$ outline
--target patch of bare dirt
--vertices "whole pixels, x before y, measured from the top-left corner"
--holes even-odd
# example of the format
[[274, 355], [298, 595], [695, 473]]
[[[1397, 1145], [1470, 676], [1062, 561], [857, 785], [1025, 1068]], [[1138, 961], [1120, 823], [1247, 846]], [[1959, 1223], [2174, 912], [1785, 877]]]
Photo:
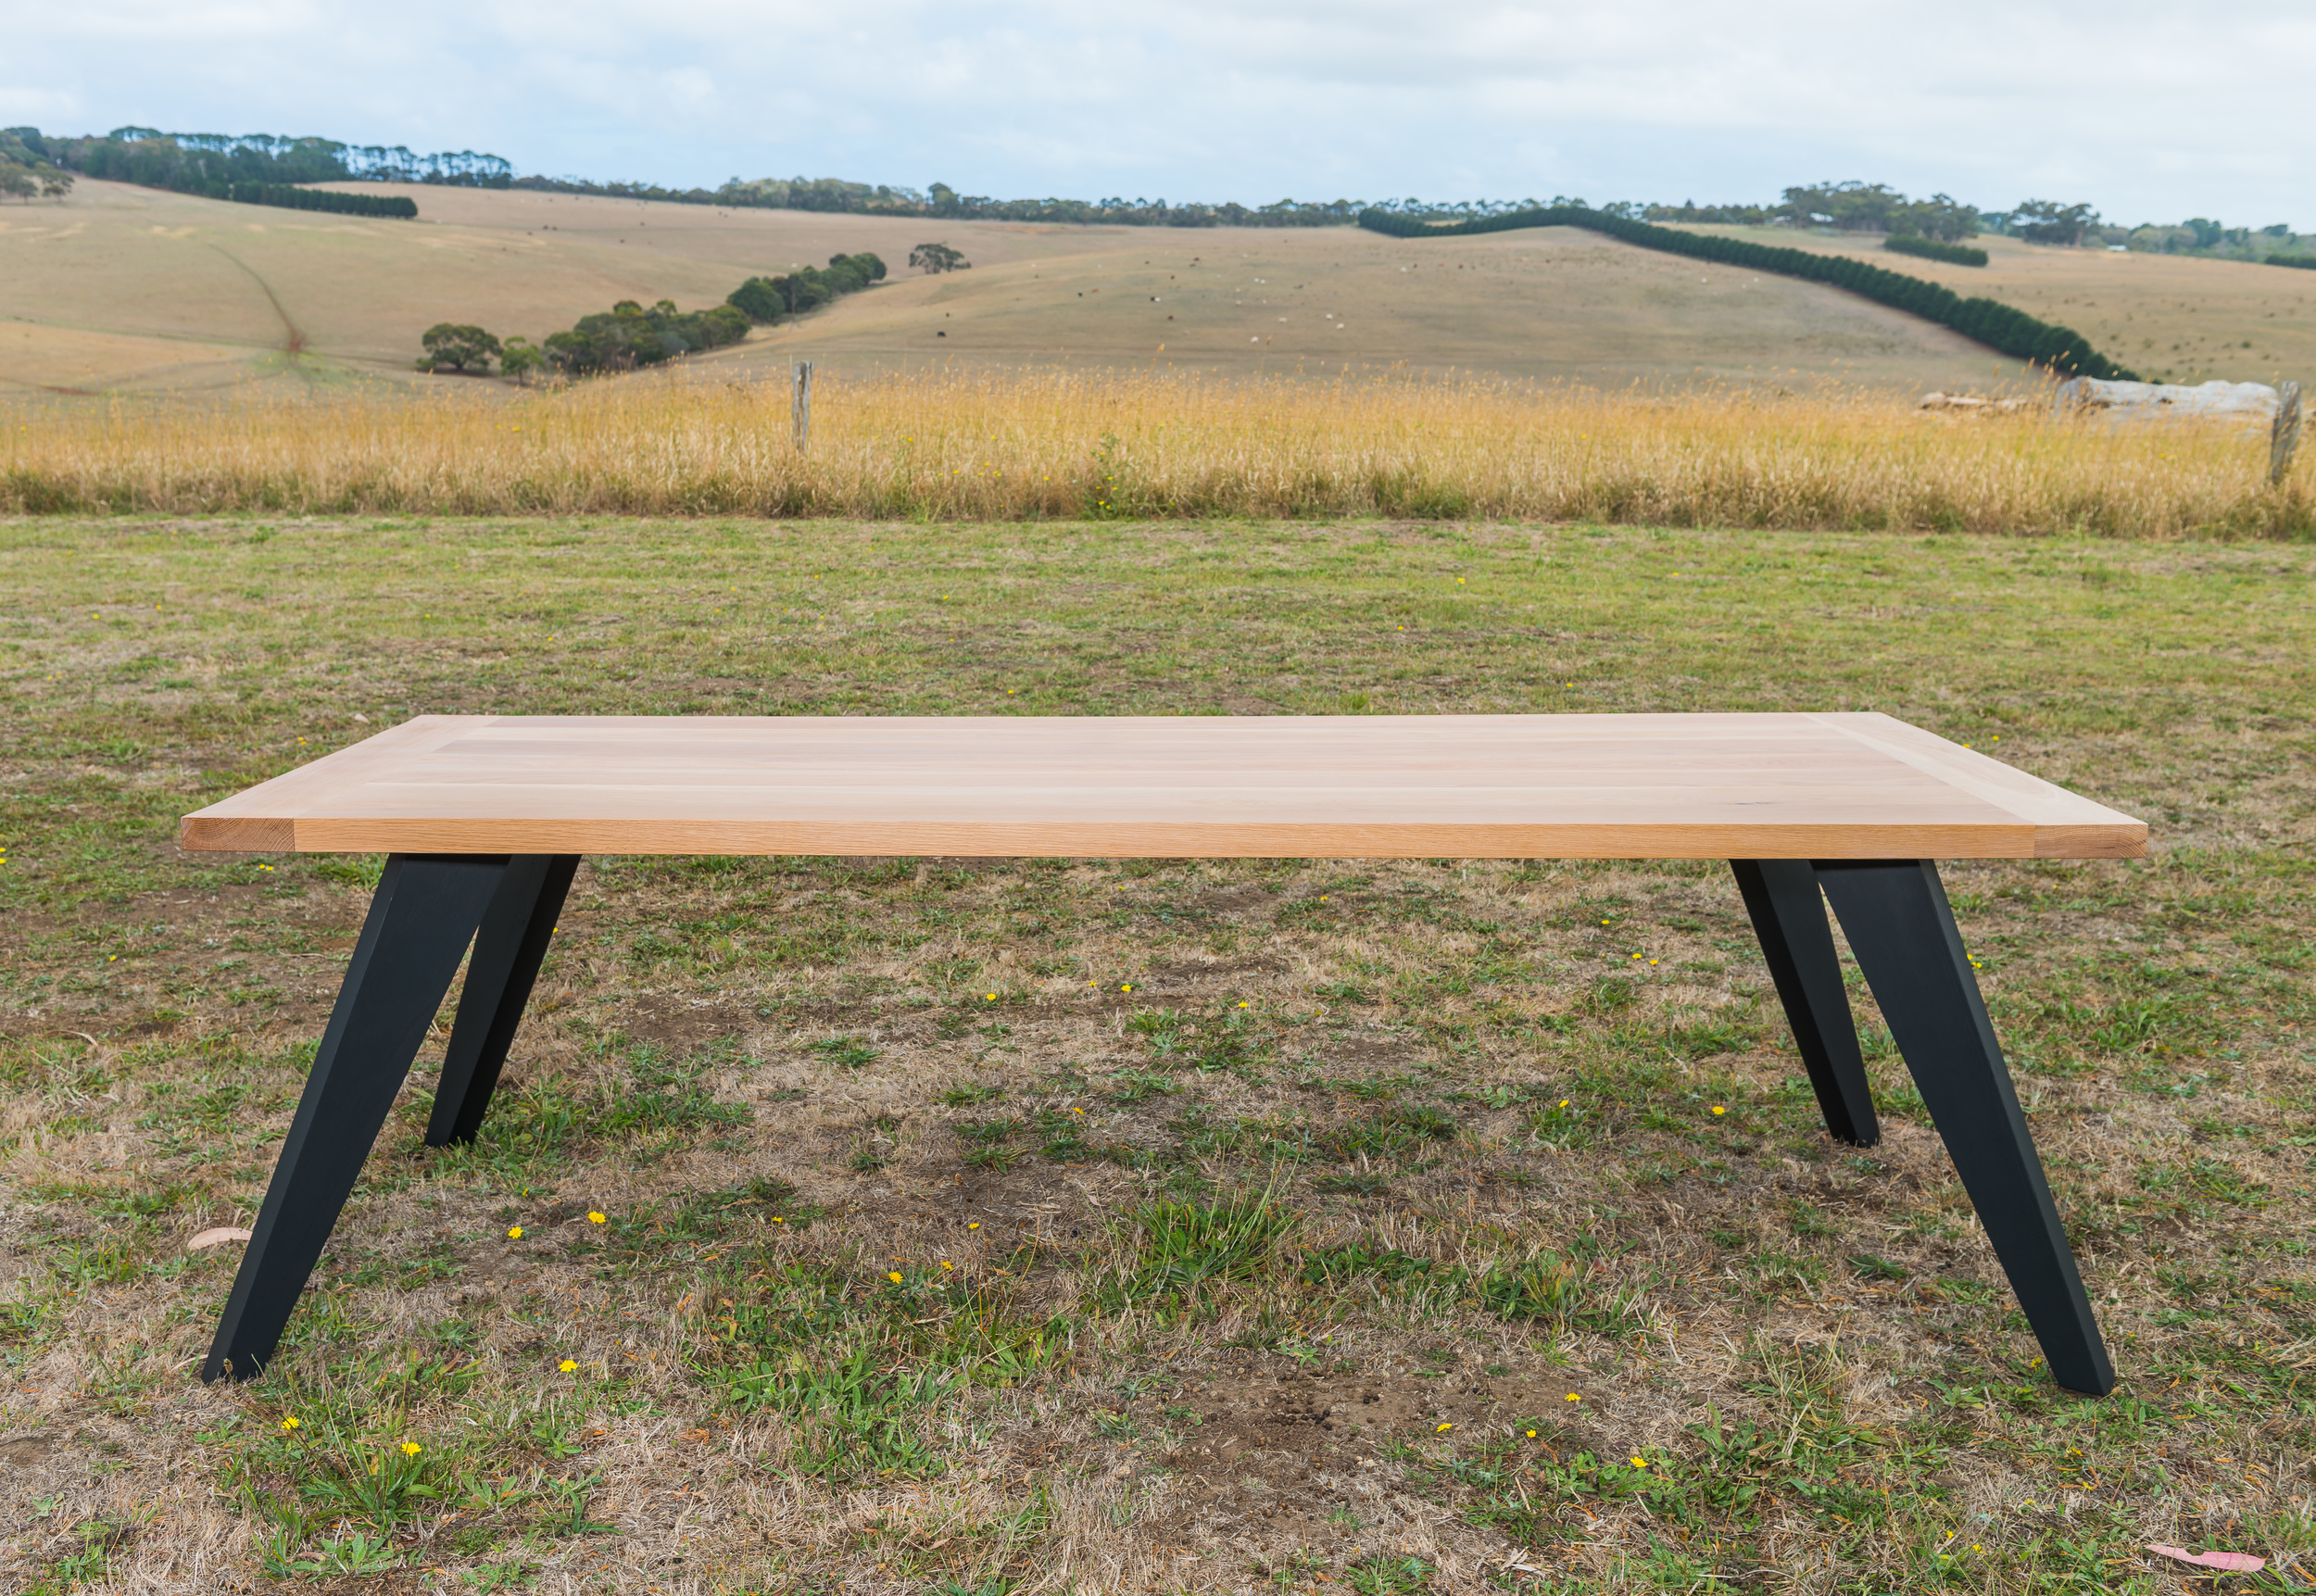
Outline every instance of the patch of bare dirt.
[[620, 1029], [635, 1041], [680, 1050], [696, 1048], [711, 1040], [740, 1035], [756, 1028], [758, 1023], [753, 1009], [712, 1000], [658, 995], [645, 995], [630, 999], [617, 1018]]

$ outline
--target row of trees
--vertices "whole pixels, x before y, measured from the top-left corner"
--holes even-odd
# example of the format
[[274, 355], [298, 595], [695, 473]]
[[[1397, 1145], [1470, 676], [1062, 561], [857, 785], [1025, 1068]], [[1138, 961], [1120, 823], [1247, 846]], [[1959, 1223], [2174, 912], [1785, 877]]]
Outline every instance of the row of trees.
[[774, 208], [958, 220], [1177, 227], [1352, 225], [1366, 202], [1345, 199], [1318, 203], [1286, 200], [1258, 207], [1113, 196], [1091, 201], [1054, 197], [1004, 200], [963, 194], [938, 182], [925, 190], [836, 179], [733, 179], [715, 188], [673, 188], [648, 183], [530, 176], [514, 179], [513, 187], [547, 192], [740, 208]]
[[832, 256], [825, 269], [806, 267], [786, 275], [751, 277], [727, 296], [726, 304], [755, 322], [765, 324], [823, 306], [845, 295], [859, 292], [886, 278], [887, 266], [872, 252]]
[[542, 370], [575, 377], [645, 369], [690, 352], [731, 345], [746, 338], [749, 317], [727, 305], [687, 313], [664, 298], [648, 308], [634, 300], [619, 300], [609, 311], [585, 316], [570, 330], [550, 334], [538, 346], [519, 335], [502, 340], [476, 324], [438, 323], [421, 335], [423, 352], [415, 364], [422, 371], [487, 374], [496, 358], [503, 374], [523, 383]]
[[1850, 181], [1787, 187], [1777, 206], [1697, 206], [1693, 200], [1680, 206], [1608, 207], [1603, 210], [1653, 222], [1826, 227], [1838, 232], [1868, 232], [1954, 244], [1984, 232], [2005, 233], [2034, 243], [2071, 246], [2090, 241], [2101, 227], [2097, 211], [2087, 204], [2063, 205], [2053, 200], [2027, 199], [2008, 211], [1989, 212], [1942, 193], [1913, 200], [1887, 184]]
[[620, 301], [608, 312], [584, 317], [573, 329], [548, 336], [540, 349], [543, 363], [550, 370], [573, 377], [637, 370], [662, 363], [680, 355], [737, 343], [747, 336], [750, 319], [728, 304], [691, 312], [680, 311], [673, 301], [662, 299], [648, 308], [632, 300]]
[[[0, 195], [26, 198], [64, 194], [74, 173], [224, 198], [227, 187], [371, 180], [526, 189], [698, 205], [1034, 222], [1190, 227], [1350, 225], [1369, 213], [1462, 221], [1545, 208], [1586, 207], [1584, 199], [1567, 196], [1437, 204], [1416, 200], [1306, 202], [1285, 199], [1261, 207], [1143, 198], [998, 198], [963, 194], [940, 182], [925, 190], [830, 178], [732, 179], [713, 189], [516, 175], [505, 158], [472, 151], [417, 154], [403, 146], [355, 145], [321, 138], [173, 132], [131, 125], [99, 136], [61, 137], [25, 126], [0, 134]], [[1618, 203], [1592, 207], [1597, 215], [1662, 223], [1819, 226], [1954, 243], [1988, 231], [2046, 245], [2122, 244], [2132, 249], [2259, 258], [2300, 247], [2290, 227], [2229, 228], [2209, 218], [2127, 229], [2104, 223], [2092, 206], [2031, 198], [2007, 211], [1983, 211], [1942, 193], [1915, 200], [1886, 184], [1852, 180], [1787, 187], [1777, 204], [1682, 205]]]
[[690, 353], [736, 344], [745, 338], [752, 323], [771, 323], [862, 290], [887, 277], [887, 265], [872, 252], [833, 256], [825, 268], [804, 268], [786, 275], [750, 277], [720, 306], [686, 312], [666, 298], [648, 308], [634, 300], [620, 300], [610, 311], [583, 317], [572, 329], [551, 334], [537, 346], [518, 335], [502, 340], [476, 324], [438, 323], [422, 334], [419, 371], [486, 375], [496, 358], [503, 374], [523, 382], [540, 370], [574, 377], [639, 370]]
[[415, 202], [404, 195], [349, 194], [334, 190], [258, 182], [233, 182], [211, 190], [207, 196], [233, 202], [321, 212], [388, 219], [414, 220], [419, 213]]
[[2079, 333], [1984, 297], [1963, 298], [1942, 285], [1849, 258], [1658, 226], [1572, 205], [1444, 224], [1371, 211], [1360, 222], [1371, 230], [1400, 237], [1439, 236], [1545, 226], [1577, 226], [1597, 231], [1639, 246], [1835, 285], [1882, 304], [1939, 322], [2005, 354], [2037, 363], [2063, 374], [2133, 381], [2136, 374], [2101, 356]]
[[2259, 228], [2230, 227], [2215, 219], [2192, 218], [2183, 223], [2170, 224], [2143, 223], [2130, 229], [2113, 225], [2101, 229], [2106, 244], [2121, 244], [2131, 251], [2258, 260], [2274, 260], [2279, 255], [2297, 256], [2303, 247], [2303, 239], [2291, 225], [2280, 223]]
[[1782, 202], [1773, 215], [1794, 226], [1829, 225], [1842, 232], [1869, 232], [1919, 236], [1950, 243], [1974, 235], [1981, 230], [1981, 210], [1942, 193], [1921, 200], [1912, 199], [1885, 184], [1852, 181], [1788, 187], [1782, 191]]
[[10, 130], [10, 133], [56, 168], [100, 179], [219, 197], [219, 190], [231, 185], [284, 185], [352, 181], [386, 181], [504, 188], [513, 182], [512, 165], [499, 157], [470, 151], [417, 154], [402, 146], [359, 146], [316, 137], [289, 137], [262, 133], [233, 135], [174, 132], [130, 125], [99, 136], [48, 135], [32, 127]]
[[1989, 257], [1983, 249], [1931, 239], [1912, 234], [1892, 234], [1884, 239], [1882, 247], [1888, 251], [1937, 260], [1947, 263], [1983, 268], [1989, 264]]
[[[1289, 199], [1260, 207], [1114, 196], [1093, 200], [1050, 197], [1003, 200], [964, 194], [938, 182], [925, 190], [835, 179], [732, 179], [713, 189], [534, 176], [514, 179], [514, 186], [546, 191], [698, 205], [1025, 222], [1192, 227], [1350, 225], [1367, 212], [1459, 221], [1547, 208], [1588, 206], [1580, 196], [1435, 203], [1416, 198], [1304, 202]], [[1886, 184], [1852, 180], [1787, 187], [1777, 203], [1713, 205], [1619, 202], [1591, 207], [1598, 215], [1663, 223], [1831, 227], [1839, 232], [1876, 232], [1952, 244], [1987, 231], [2058, 246], [2129, 241], [2129, 247], [2264, 255], [2272, 247], [2293, 247], [2288, 227], [2260, 230], [2285, 238], [2283, 245], [2268, 246], [2248, 229], [2228, 230], [2197, 218], [2177, 229], [2123, 230], [2105, 225], [2090, 205], [2030, 198], [2007, 211], [1987, 211], [1942, 193], [1914, 199]]]

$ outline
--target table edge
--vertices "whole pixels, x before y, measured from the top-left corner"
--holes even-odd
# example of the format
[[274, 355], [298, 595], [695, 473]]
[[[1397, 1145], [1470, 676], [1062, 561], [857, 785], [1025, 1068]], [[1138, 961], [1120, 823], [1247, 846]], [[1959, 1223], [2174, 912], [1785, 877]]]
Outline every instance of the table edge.
[[2143, 858], [2148, 853], [2146, 823], [1789, 824], [1558, 823], [1532, 824], [1198, 823], [821, 822], [322, 819], [193, 815], [183, 817], [179, 842], [183, 850], [245, 852], [1064, 858]]

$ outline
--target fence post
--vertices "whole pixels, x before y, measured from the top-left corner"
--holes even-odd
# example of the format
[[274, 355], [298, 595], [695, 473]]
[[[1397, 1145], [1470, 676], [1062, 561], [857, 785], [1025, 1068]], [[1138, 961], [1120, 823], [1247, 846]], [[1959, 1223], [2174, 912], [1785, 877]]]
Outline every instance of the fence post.
[[808, 453], [811, 427], [812, 363], [799, 360], [795, 367], [793, 404], [793, 421], [796, 448], [799, 454]]
[[2302, 400], [2300, 383], [2288, 380], [2280, 385], [2279, 406], [2272, 429], [2271, 459], [2269, 477], [2272, 487], [2280, 485], [2289, 469], [2299, 440], [2302, 424]]

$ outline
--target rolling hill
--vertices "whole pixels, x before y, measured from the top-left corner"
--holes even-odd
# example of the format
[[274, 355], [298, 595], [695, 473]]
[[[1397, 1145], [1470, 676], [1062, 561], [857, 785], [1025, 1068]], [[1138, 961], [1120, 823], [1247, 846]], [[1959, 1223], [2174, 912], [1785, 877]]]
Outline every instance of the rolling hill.
[[[745, 277], [871, 249], [894, 268], [888, 284], [690, 363], [752, 376], [803, 357], [848, 369], [936, 362], [1106, 367], [1158, 361], [1227, 372], [1477, 371], [1603, 384], [1704, 378], [1980, 390], [2018, 377], [2016, 365], [1939, 328], [1813, 284], [1706, 267], [1565, 228], [1415, 242], [1353, 230], [1083, 228], [710, 207], [510, 191], [360, 184], [360, 192], [411, 194], [418, 221], [372, 220], [219, 202], [86, 181], [64, 203], [6, 207], [0, 218], [0, 391], [29, 399], [386, 383], [422, 393], [474, 381], [412, 372], [419, 332], [446, 319], [539, 338], [621, 298], [713, 305]], [[2072, 324], [2149, 373], [2264, 380], [2316, 369], [2316, 275], [2234, 263], [2035, 249], [1997, 237], [1983, 270], [1904, 259], [1904, 269]], [[973, 270], [927, 279], [902, 269], [911, 246], [944, 240], [975, 262]], [[1734, 233], [1894, 261], [1875, 249], [1779, 231], [1728, 229]]]

